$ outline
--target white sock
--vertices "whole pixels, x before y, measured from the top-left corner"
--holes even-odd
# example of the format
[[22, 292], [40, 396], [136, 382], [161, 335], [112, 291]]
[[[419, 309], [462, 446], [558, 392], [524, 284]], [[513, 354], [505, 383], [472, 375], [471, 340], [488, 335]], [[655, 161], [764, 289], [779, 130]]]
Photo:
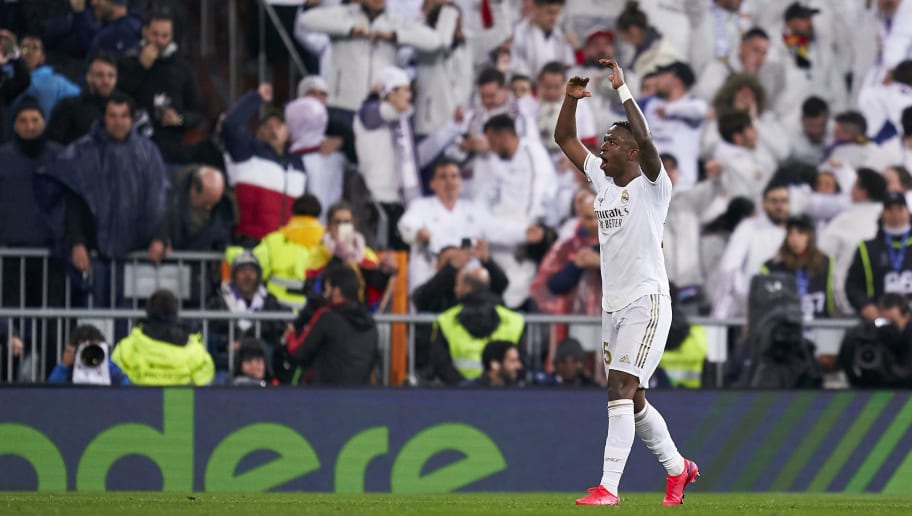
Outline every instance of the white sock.
[[658, 410], [651, 406], [647, 401], [644, 409], [634, 416], [636, 433], [657, 458], [666, 470], [669, 476], [678, 476], [684, 471], [684, 459], [677, 449], [671, 437], [664, 419]]
[[618, 485], [632, 447], [635, 431], [633, 407], [633, 400], [614, 400], [608, 403], [608, 413], [609, 425], [604, 453], [603, 473], [601, 481], [602, 486], [614, 495], [618, 495]]

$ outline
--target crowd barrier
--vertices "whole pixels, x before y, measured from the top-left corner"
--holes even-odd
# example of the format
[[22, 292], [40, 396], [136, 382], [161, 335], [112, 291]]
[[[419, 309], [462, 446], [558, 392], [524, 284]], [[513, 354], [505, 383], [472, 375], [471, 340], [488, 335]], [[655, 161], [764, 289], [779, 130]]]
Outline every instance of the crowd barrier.
[[[6, 387], [0, 388], [0, 491], [57, 491], [158, 490], [187, 493], [197, 491], [234, 493], [276, 491], [370, 492], [567, 492], [567, 506], [600, 478], [607, 423], [605, 391], [565, 389], [486, 390], [377, 388], [373, 389], [90, 388]], [[689, 492], [867, 492], [908, 496], [912, 478], [912, 395], [907, 391], [675, 391], [651, 392], [649, 401], [661, 410], [681, 452], [700, 465], [701, 477]], [[621, 491], [655, 491], [657, 504], [665, 485], [665, 470], [638, 439], [627, 463]]]

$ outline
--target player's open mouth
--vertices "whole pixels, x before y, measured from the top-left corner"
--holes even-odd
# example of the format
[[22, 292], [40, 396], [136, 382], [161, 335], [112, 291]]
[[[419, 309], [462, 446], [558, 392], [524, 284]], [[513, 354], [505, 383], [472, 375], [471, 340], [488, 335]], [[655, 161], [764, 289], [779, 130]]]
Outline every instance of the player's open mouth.
[[604, 170], [602, 171], [606, 170], [608, 165], [606, 161], [603, 160], [600, 166], [600, 169]]

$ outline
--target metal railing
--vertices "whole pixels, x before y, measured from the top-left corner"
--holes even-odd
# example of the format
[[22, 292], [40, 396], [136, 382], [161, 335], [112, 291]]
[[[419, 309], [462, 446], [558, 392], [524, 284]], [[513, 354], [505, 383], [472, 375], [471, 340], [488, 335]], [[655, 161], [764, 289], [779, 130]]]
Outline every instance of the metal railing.
[[[17, 377], [21, 381], [43, 382], [50, 367], [48, 349], [54, 350], [53, 357], [59, 361], [70, 330], [78, 322], [91, 322], [111, 328], [120, 320], [128, 331], [146, 315], [141, 310], [62, 309], [58, 308], [26, 309], [20, 308], [10, 309], [0, 308], [0, 320], [7, 320], [10, 326], [5, 347], [4, 371], [0, 371], [0, 381], [8, 381]], [[527, 328], [524, 346], [530, 361], [530, 371], [544, 370], [543, 355], [550, 343], [550, 329], [555, 325], [566, 325], [589, 328], [597, 332], [601, 324], [600, 317], [530, 314], [525, 316]], [[233, 371], [236, 359], [236, 350], [230, 345], [238, 334], [233, 321], [246, 319], [254, 322], [254, 335], [260, 338], [263, 323], [274, 321], [290, 322], [295, 316], [287, 312], [264, 312], [237, 314], [229, 312], [187, 311], [179, 313], [183, 322], [196, 322], [206, 344], [210, 343], [212, 335], [210, 324], [216, 321], [228, 321], [228, 371]], [[408, 378], [416, 378], [416, 325], [431, 325], [437, 316], [433, 314], [379, 314], [375, 316], [380, 337], [381, 372], [379, 382], [383, 385], [390, 385], [390, 337], [392, 324], [406, 324], [408, 328]], [[723, 320], [706, 318], [692, 318], [691, 323], [706, 326], [709, 346], [707, 359], [712, 363], [725, 364], [728, 359], [728, 328], [743, 326], [744, 319]], [[843, 331], [856, 325], [858, 321], [853, 319], [809, 321], [806, 325], [818, 347], [818, 352], [837, 353]], [[13, 336], [12, 325], [16, 320], [20, 330], [25, 329], [23, 336], [31, 357], [19, 371], [19, 375], [14, 375]], [[722, 367], [719, 367], [715, 379], [715, 387], [723, 387]], [[596, 357], [600, 352], [600, 346], [595, 346]], [[24, 350], [19, 364], [26, 358]], [[602, 367], [597, 359], [595, 368]], [[111, 333], [105, 333], [106, 337], [111, 338]]]
[[[111, 301], [102, 308], [116, 308], [119, 300], [124, 301], [134, 309], [155, 290], [166, 288], [175, 293], [182, 308], [185, 303], [191, 302], [197, 307], [205, 307], [208, 298], [220, 277], [224, 254], [215, 252], [193, 252], [179, 251], [171, 253], [156, 264], [149, 262], [144, 251], [130, 253], [126, 259], [111, 260], [108, 275], [105, 279], [109, 287], [106, 297]], [[0, 248], [0, 287], [14, 280], [18, 286], [18, 296], [5, 287], [0, 298], [0, 307], [35, 308], [63, 307], [69, 308], [74, 306], [74, 281], [66, 266], [55, 259], [48, 250], [32, 248]], [[87, 307], [100, 307], [94, 290], [86, 289], [85, 294]], [[55, 291], [51, 278], [56, 278], [58, 283], [62, 283], [63, 292]], [[11, 266], [19, 272], [14, 279], [9, 276]], [[36, 292], [40, 292], [40, 301], [35, 301]], [[40, 277], [36, 278], [33, 273], [40, 270]], [[98, 260], [98, 256], [92, 256], [91, 260]]]

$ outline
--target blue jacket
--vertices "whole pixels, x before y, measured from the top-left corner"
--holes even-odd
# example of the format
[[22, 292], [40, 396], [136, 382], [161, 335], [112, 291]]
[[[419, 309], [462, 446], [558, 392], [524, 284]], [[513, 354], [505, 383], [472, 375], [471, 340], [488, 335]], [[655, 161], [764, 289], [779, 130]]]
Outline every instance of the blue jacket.
[[42, 65], [31, 72], [31, 84], [13, 103], [9, 110], [11, 114], [16, 112], [16, 107], [25, 96], [32, 96], [37, 100], [46, 120], [50, 120], [50, 114], [57, 102], [65, 98], [76, 96], [80, 94], [80, 88], [62, 75], [55, 73], [52, 67], [47, 65]]
[[[146, 248], [158, 231], [165, 212], [165, 200], [170, 188], [164, 163], [157, 147], [147, 138], [138, 133], [135, 125], [124, 141], [113, 140], [101, 123], [96, 123], [89, 134], [71, 144], [45, 169], [47, 178], [70, 191], [82, 200], [92, 216], [97, 250], [107, 257], [120, 258], [132, 251]], [[53, 219], [55, 227], [63, 227], [63, 209], [56, 209]]]
[[[52, 371], [48, 378], [48, 383], [72, 383], [72, 377], [73, 371], [72, 367], [67, 367], [58, 363]], [[130, 381], [117, 364], [109, 360], [108, 362], [111, 381], [111, 385], [130, 385]]]
[[62, 149], [61, 145], [51, 142], [47, 142], [43, 151], [34, 159], [21, 152], [19, 141], [14, 140], [0, 146], [0, 213], [0, 246], [49, 247], [53, 241], [53, 233], [48, 219], [39, 205], [36, 180], [38, 171], [55, 159]]

